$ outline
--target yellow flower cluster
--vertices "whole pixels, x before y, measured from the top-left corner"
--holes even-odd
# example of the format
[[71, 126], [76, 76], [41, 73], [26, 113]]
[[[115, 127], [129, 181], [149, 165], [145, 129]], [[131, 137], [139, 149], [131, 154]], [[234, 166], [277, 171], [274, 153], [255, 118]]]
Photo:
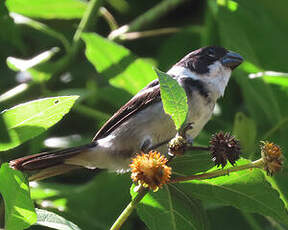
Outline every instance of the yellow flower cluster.
[[147, 154], [144, 153], [136, 155], [136, 157], [132, 159], [132, 163], [130, 165], [132, 174], [131, 175], [132, 180], [145, 187], [147, 187], [154, 191], [156, 191], [160, 188], [165, 184], [169, 182], [171, 174], [171, 167], [167, 166], [167, 158], [162, 155], [156, 151], [151, 151]]

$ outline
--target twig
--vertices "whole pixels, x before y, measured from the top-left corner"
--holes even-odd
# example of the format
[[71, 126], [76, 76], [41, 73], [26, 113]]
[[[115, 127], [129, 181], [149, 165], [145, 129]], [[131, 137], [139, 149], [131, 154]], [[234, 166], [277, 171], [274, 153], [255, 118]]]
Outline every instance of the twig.
[[182, 181], [195, 180], [201, 180], [210, 179], [216, 177], [227, 175], [229, 175], [229, 173], [243, 170], [247, 169], [256, 168], [262, 168], [264, 163], [262, 158], [259, 159], [255, 161], [244, 165], [238, 166], [231, 168], [222, 170], [217, 170], [207, 173], [200, 174], [196, 175], [179, 177], [176, 178], [171, 180], [170, 183], [177, 183]]
[[134, 40], [147, 37], [157, 36], [166, 34], [175, 33], [181, 30], [180, 28], [160, 28], [162, 29], [148, 30], [147, 31], [131, 32], [125, 33], [119, 36], [119, 39], [122, 40]]
[[143, 27], [143, 26], [151, 23], [155, 21], [162, 16], [170, 11], [175, 8], [182, 3], [186, 1], [187, 0], [164, 0], [143, 14], [138, 17], [128, 25], [125, 25], [113, 31], [109, 34], [108, 39], [113, 40], [117, 39], [122, 35], [125, 33], [138, 30]]

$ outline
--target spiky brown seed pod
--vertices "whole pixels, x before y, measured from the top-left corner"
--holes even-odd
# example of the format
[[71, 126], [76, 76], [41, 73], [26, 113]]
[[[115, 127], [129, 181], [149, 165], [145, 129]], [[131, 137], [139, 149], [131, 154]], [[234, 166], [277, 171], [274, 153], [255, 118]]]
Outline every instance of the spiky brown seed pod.
[[182, 136], [178, 135], [172, 139], [169, 143], [168, 145], [169, 153], [173, 155], [181, 155], [186, 151], [187, 147], [187, 141]]
[[233, 165], [234, 165], [236, 161], [240, 158], [241, 150], [240, 142], [232, 135], [229, 133], [225, 133], [221, 131], [219, 133], [213, 134], [210, 140], [210, 148], [212, 159], [218, 167], [218, 166], [222, 165], [222, 169], [227, 164], [227, 160]]
[[262, 141], [261, 144], [260, 149], [261, 147], [261, 155], [264, 161], [264, 170], [268, 173], [266, 174], [272, 176], [273, 174], [277, 172], [282, 168], [283, 164], [283, 157], [282, 152], [280, 147], [272, 142], [264, 141]]
[[166, 165], [168, 159], [156, 151], [151, 151], [147, 154], [144, 153], [136, 155], [136, 157], [132, 159], [132, 163], [130, 165], [132, 174], [131, 175], [132, 180], [137, 183], [149, 188], [154, 191], [156, 191], [160, 188], [165, 184], [169, 182], [171, 174], [171, 168]]

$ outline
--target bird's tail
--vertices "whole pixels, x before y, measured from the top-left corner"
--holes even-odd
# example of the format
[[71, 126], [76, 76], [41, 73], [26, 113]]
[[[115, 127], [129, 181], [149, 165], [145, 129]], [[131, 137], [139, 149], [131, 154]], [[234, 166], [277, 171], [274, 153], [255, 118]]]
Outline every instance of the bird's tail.
[[65, 173], [74, 169], [80, 168], [80, 166], [74, 165], [65, 164], [65, 160], [66, 160], [74, 156], [89, 150], [97, 145], [96, 143], [91, 143], [82, 146], [69, 148], [55, 151], [51, 152], [46, 152], [27, 156], [10, 161], [9, 164], [11, 168], [25, 172], [32, 172], [32, 176], [28, 178], [30, 181], [39, 180]]

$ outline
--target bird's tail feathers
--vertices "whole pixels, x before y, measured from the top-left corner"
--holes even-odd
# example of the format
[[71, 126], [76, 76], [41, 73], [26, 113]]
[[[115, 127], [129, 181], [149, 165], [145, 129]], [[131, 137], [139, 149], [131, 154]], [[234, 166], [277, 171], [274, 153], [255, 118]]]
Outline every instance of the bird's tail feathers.
[[69, 165], [65, 164], [65, 160], [70, 158], [81, 153], [89, 150], [97, 145], [95, 142], [81, 146], [58, 150], [50, 152], [45, 152], [31, 155], [16, 159], [9, 162], [10, 167], [14, 169], [22, 171], [27, 172], [31, 171], [32, 172], [38, 171], [28, 179], [31, 180], [39, 180], [64, 173], [80, 167], [75, 165]]

